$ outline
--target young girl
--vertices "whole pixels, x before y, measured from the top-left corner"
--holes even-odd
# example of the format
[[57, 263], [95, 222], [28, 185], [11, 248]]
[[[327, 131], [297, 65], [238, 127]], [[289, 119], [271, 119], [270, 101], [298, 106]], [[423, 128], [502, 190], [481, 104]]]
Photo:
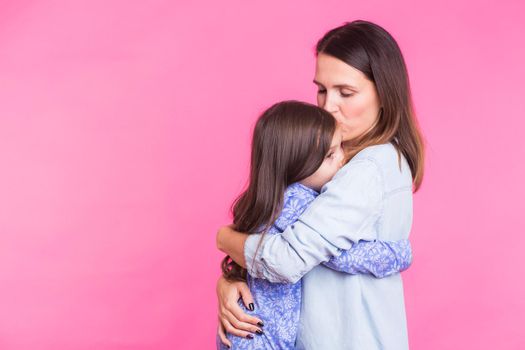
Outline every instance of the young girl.
[[[344, 159], [341, 130], [336, 127], [336, 122], [331, 114], [318, 107], [300, 102], [288, 101], [276, 104], [263, 113], [255, 127], [252, 144], [250, 182], [247, 189], [237, 200], [233, 207], [235, 229], [243, 232], [273, 234], [278, 234], [294, 223], [319, 193], [322, 188], [342, 166]], [[240, 306], [245, 312], [265, 320], [264, 331], [259, 330], [256, 336], [249, 335], [245, 338], [232, 335], [227, 335], [233, 349], [294, 349], [301, 306], [301, 281], [294, 283], [272, 283], [264, 279], [254, 278], [227, 256], [223, 261], [223, 276], [230, 280], [246, 280], [255, 301], [246, 308], [239, 300]], [[411, 250], [408, 240], [394, 242], [362, 241], [323, 264], [336, 271], [354, 274], [361, 273], [384, 277], [406, 269], [411, 263]], [[229, 348], [217, 338], [217, 349]]]

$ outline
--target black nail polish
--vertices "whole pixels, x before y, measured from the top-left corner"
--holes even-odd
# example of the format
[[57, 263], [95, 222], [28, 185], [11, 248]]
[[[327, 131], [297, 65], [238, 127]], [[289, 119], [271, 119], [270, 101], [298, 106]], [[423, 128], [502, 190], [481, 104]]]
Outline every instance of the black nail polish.
[[253, 335], [252, 334], [248, 334], [246, 337], [246, 338], [251, 339], [253, 339]]
[[262, 335], [263, 333], [264, 332], [260, 330], [256, 330], [256, 332], [258, 335]]
[[229, 349], [230, 349], [230, 346], [228, 345], [224, 345]]
[[250, 303], [249, 305], [249, 309], [250, 311], [254, 311], [254, 303]]
[[263, 322], [258, 322], [257, 324], [262, 327], [264, 326]]

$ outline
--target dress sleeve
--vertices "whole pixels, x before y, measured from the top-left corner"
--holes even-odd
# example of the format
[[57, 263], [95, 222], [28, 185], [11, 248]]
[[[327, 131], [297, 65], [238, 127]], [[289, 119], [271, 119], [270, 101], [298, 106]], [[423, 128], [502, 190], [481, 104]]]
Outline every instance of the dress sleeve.
[[343, 251], [341, 255], [333, 257], [327, 262], [322, 264], [334, 270], [350, 274], [369, 274], [378, 278], [382, 278], [406, 270], [411, 265], [412, 259], [412, 252], [409, 240], [401, 240], [399, 241], [375, 241], [369, 242], [365, 241], [361, 241], [354, 245], [351, 249]]
[[314, 267], [334, 256], [339, 256], [343, 251], [351, 248], [353, 244], [362, 240], [373, 241], [378, 237], [374, 225], [382, 213], [383, 197], [383, 182], [380, 171], [375, 162], [369, 159], [361, 159], [350, 162], [342, 168], [330, 182], [324, 186], [320, 194], [305, 211], [294, 224], [290, 225], [282, 234], [278, 235], [265, 236], [258, 250], [256, 249], [260, 238], [255, 235], [250, 235], [246, 241], [244, 250], [248, 271], [252, 276], [266, 279], [272, 282], [289, 282], [294, 283]]
[[275, 229], [279, 232], [283, 232], [289, 226], [297, 221], [299, 217], [307, 208], [312, 202], [315, 197], [301, 190], [296, 190], [291, 193], [288, 193], [285, 198], [281, 212], [279, 216], [276, 220], [273, 225]]

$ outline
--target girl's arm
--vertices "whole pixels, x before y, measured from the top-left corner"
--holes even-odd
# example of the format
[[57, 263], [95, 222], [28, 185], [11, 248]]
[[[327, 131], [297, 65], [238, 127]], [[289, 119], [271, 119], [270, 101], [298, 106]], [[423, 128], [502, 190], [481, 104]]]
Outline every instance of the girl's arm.
[[252, 276], [264, 278], [272, 282], [296, 282], [307, 272], [317, 265], [341, 254], [341, 250], [349, 250], [354, 243], [362, 240], [373, 241], [377, 238], [374, 224], [381, 213], [383, 185], [379, 168], [371, 159], [352, 160], [339, 171], [331, 182], [324, 187], [323, 191], [296, 222], [279, 235], [266, 235], [260, 247], [258, 248], [260, 236], [255, 234], [247, 236], [227, 228], [220, 230], [217, 239], [218, 247], [229, 255], [241, 265], [246, 266]]
[[[244, 248], [246, 240], [249, 236], [248, 234], [239, 232], [232, 229], [231, 225], [222, 227], [218, 230], [216, 243], [218, 249], [230, 256], [236, 263], [245, 268], [246, 268], [246, 263], [244, 253]], [[260, 236], [255, 234], [252, 236]]]
[[216, 244], [218, 249], [224, 252], [232, 258], [236, 263], [245, 268], [246, 268], [246, 265], [244, 253], [244, 249], [245, 243], [248, 237], [248, 234], [241, 233], [236, 231], [232, 229], [232, 225], [224, 226], [225, 227], [220, 228], [217, 234], [217, 240]]
[[354, 245], [351, 249], [343, 251], [341, 255], [331, 258], [328, 262], [324, 262], [323, 265], [337, 271], [352, 274], [370, 274], [378, 278], [382, 278], [406, 270], [411, 265], [412, 259], [412, 252], [409, 240], [401, 240], [399, 241], [375, 241], [371, 242], [361, 241]]

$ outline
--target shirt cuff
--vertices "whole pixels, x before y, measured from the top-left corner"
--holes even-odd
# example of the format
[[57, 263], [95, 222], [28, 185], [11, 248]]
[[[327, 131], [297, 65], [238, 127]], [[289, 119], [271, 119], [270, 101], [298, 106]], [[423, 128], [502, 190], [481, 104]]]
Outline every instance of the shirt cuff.
[[273, 283], [293, 283], [298, 280], [301, 276], [292, 276], [291, 278], [287, 278], [279, 273], [277, 271], [269, 262], [264, 259], [264, 245], [271, 235], [265, 235], [262, 239], [261, 244], [260, 242], [262, 234], [251, 234], [245, 242], [244, 250], [246, 266], [248, 272], [252, 277], [264, 279]]
[[[257, 257], [255, 256], [260, 239], [260, 235], [256, 234], [250, 234], [245, 242], [244, 249], [244, 253], [246, 265], [247, 270], [250, 275], [254, 277], [259, 277], [257, 272], [261, 269], [256, 268], [261, 263], [257, 261]], [[259, 247], [258, 255], [260, 256], [261, 251], [261, 247]]]

